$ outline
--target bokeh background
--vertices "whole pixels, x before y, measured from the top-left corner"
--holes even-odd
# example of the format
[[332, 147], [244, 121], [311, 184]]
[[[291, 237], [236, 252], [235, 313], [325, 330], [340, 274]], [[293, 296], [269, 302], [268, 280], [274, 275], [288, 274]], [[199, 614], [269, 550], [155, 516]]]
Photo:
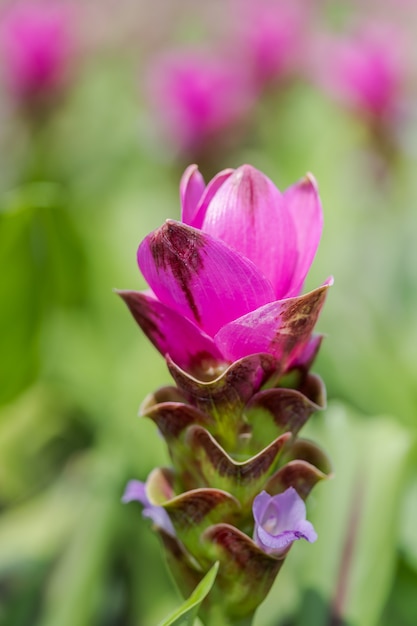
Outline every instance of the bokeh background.
[[[164, 446], [153, 425], [137, 417], [138, 406], [148, 393], [170, 381], [163, 359], [145, 339], [112, 289], [145, 287], [134, 260], [139, 241], [166, 218], [179, 219], [178, 181], [187, 164], [197, 162], [207, 181], [218, 170], [248, 162], [265, 172], [282, 190], [310, 171], [318, 180], [326, 219], [323, 240], [305, 288], [314, 288], [331, 274], [336, 277], [318, 327], [327, 336], [314, 369], [327, 383], [329, 408], [312, 419], [306, 432], [329, 451], [335, 471], [334, 479], [318, 486], [308, 502], [309, 515], [320, 535], [316, 545], [294, 545], [270, 595], [256, 616], [255, 626], [414, 626], [417, 622], [417, 222], [417, 47], [416, 42], [417, 6], [413, 0], [321, 0], [66, 0], [3, 1], [0, 5], [0, 620], [1, 626], [154, 626], [181, 602], [167, 571], [158, 541], [136, 504], [120, 504], [127, 479], [144, 479], [153, 467], [169, 463]], [[344, 616], [340, 622], [330, 617], [335, 611]]]

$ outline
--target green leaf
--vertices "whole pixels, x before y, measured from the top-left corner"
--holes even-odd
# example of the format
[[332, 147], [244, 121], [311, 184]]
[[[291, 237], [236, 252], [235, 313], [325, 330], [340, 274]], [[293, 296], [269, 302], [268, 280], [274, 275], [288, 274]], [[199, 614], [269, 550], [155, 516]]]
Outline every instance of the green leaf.
[[210, 591], [214, 583], [218, 570], [219, 564], [217, 561], [205, 576], [200, 582], [187, 600], [167, 618], [160, 623], [159, 626], [176, 626], [185, 625], [192, 626], [196, 617], [201, 604]]
[[[409, 482], [406, 491], [402, 508], [401, 523], [401, 548], [405, 562], [417, 573], [417, 540], [416, 531], [417, 509], [417, 479], [413, 476]], [[412, 469], [415, 473], [416, 465], [416, 461], [414, 460]]]
[[5, 304], [0, 310], [0, 352], [2, 356], [0, 367], [0, 403], [7, 403], [35, 380], [40, 366], [40, 338], [43, 324], [50, 311], [57, 307], [74, 307], [84, 302], [87, 285], [86, 281], [85, 252], [74, 217], [66, 205], [65, 190], [51, 183], [38, 183], [20, 187], [0, 200], [0, 266], [8, 269], [0, 274], [0, 288]]

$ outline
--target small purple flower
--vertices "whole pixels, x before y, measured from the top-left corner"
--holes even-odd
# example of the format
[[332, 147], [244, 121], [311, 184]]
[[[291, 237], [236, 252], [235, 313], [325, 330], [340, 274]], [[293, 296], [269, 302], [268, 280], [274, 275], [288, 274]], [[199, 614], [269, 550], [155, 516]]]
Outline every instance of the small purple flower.
[[304, 502], [293, 487], [289, 487], [285, 492], [271, 497], [266, 491], [262, 491], [253, 501], [253, 513], [255, 521], [254, 540], [257, 545], [268, 554], [279, 556], [284, 555], [295, 540], [305, 539], [311, 543], [316, 541], [317, 535], [311, 523], [306, 520], [306, 508]]
[[143, 517], [151, 519], [156, 526], [172, 536], [175, 536], [175, 531], [168, 515], [164, 508], [161, 506], [153, 505], [148, 498], [146, 491], [146, 483], [136, 480], [132, 480], [127, 483], [122, 499], [122, 503], [128, 503], [132, 501], [139, 501], [144, 507], [142, 513]]

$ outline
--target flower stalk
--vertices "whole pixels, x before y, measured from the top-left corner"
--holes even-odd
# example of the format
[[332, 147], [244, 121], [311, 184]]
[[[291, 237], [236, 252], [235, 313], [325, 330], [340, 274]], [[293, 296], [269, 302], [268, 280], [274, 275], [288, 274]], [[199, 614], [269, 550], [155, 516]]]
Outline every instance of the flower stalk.
[[312, 333], [332, 279], [308, 294], [299, 295], [317, 248], [322, 228], [322, 213], [316, 183], [310, 175], [282, 194], [267, 177], [250, 166], [221, 172], [206, 186], [195, 165], [184, 173], [180, 191], [184, 222], [169, 221], [139, 244], [138, 263], [152, 290], [147, 292], [119, 291], [142, 330], [164, 356], [175, 384], [155, 391], [142, 404], [141, 414], [153, 421], [166, 442], [172, 466], [153, 469], [146, 482], [130, 481], [123, 501], [140, 500], [162, 541], [170, 569], [183, 595], [188, 597], [216, 561], [220, 563], [217, 578], [208, 596], [201, 605], [200, 614], [205, 624], [250, 624], [255, 611], [266, 596], [295, 540], [315, 541], [317, 536], [306, 516], [305, 499], [315, 485], [332, 472], [326, 454], [312, 442], [299, 437], [299, 431], [314, 412], [325, 408], [325, 385], [310, 370], [323, 338]]

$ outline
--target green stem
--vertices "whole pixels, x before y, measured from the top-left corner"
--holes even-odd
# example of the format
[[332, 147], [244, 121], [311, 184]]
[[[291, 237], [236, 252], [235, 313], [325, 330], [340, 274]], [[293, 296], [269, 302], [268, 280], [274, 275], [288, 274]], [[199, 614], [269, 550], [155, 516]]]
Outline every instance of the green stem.
[[254, 615], [249, 616], [244, 618], [235, 618], [225, 615], [223, 611], [221, 606], [217, 605], [210, 608], [211, 609], [202, 616], [202, 621], [205, 626], [252, 626], [253, 619]]

